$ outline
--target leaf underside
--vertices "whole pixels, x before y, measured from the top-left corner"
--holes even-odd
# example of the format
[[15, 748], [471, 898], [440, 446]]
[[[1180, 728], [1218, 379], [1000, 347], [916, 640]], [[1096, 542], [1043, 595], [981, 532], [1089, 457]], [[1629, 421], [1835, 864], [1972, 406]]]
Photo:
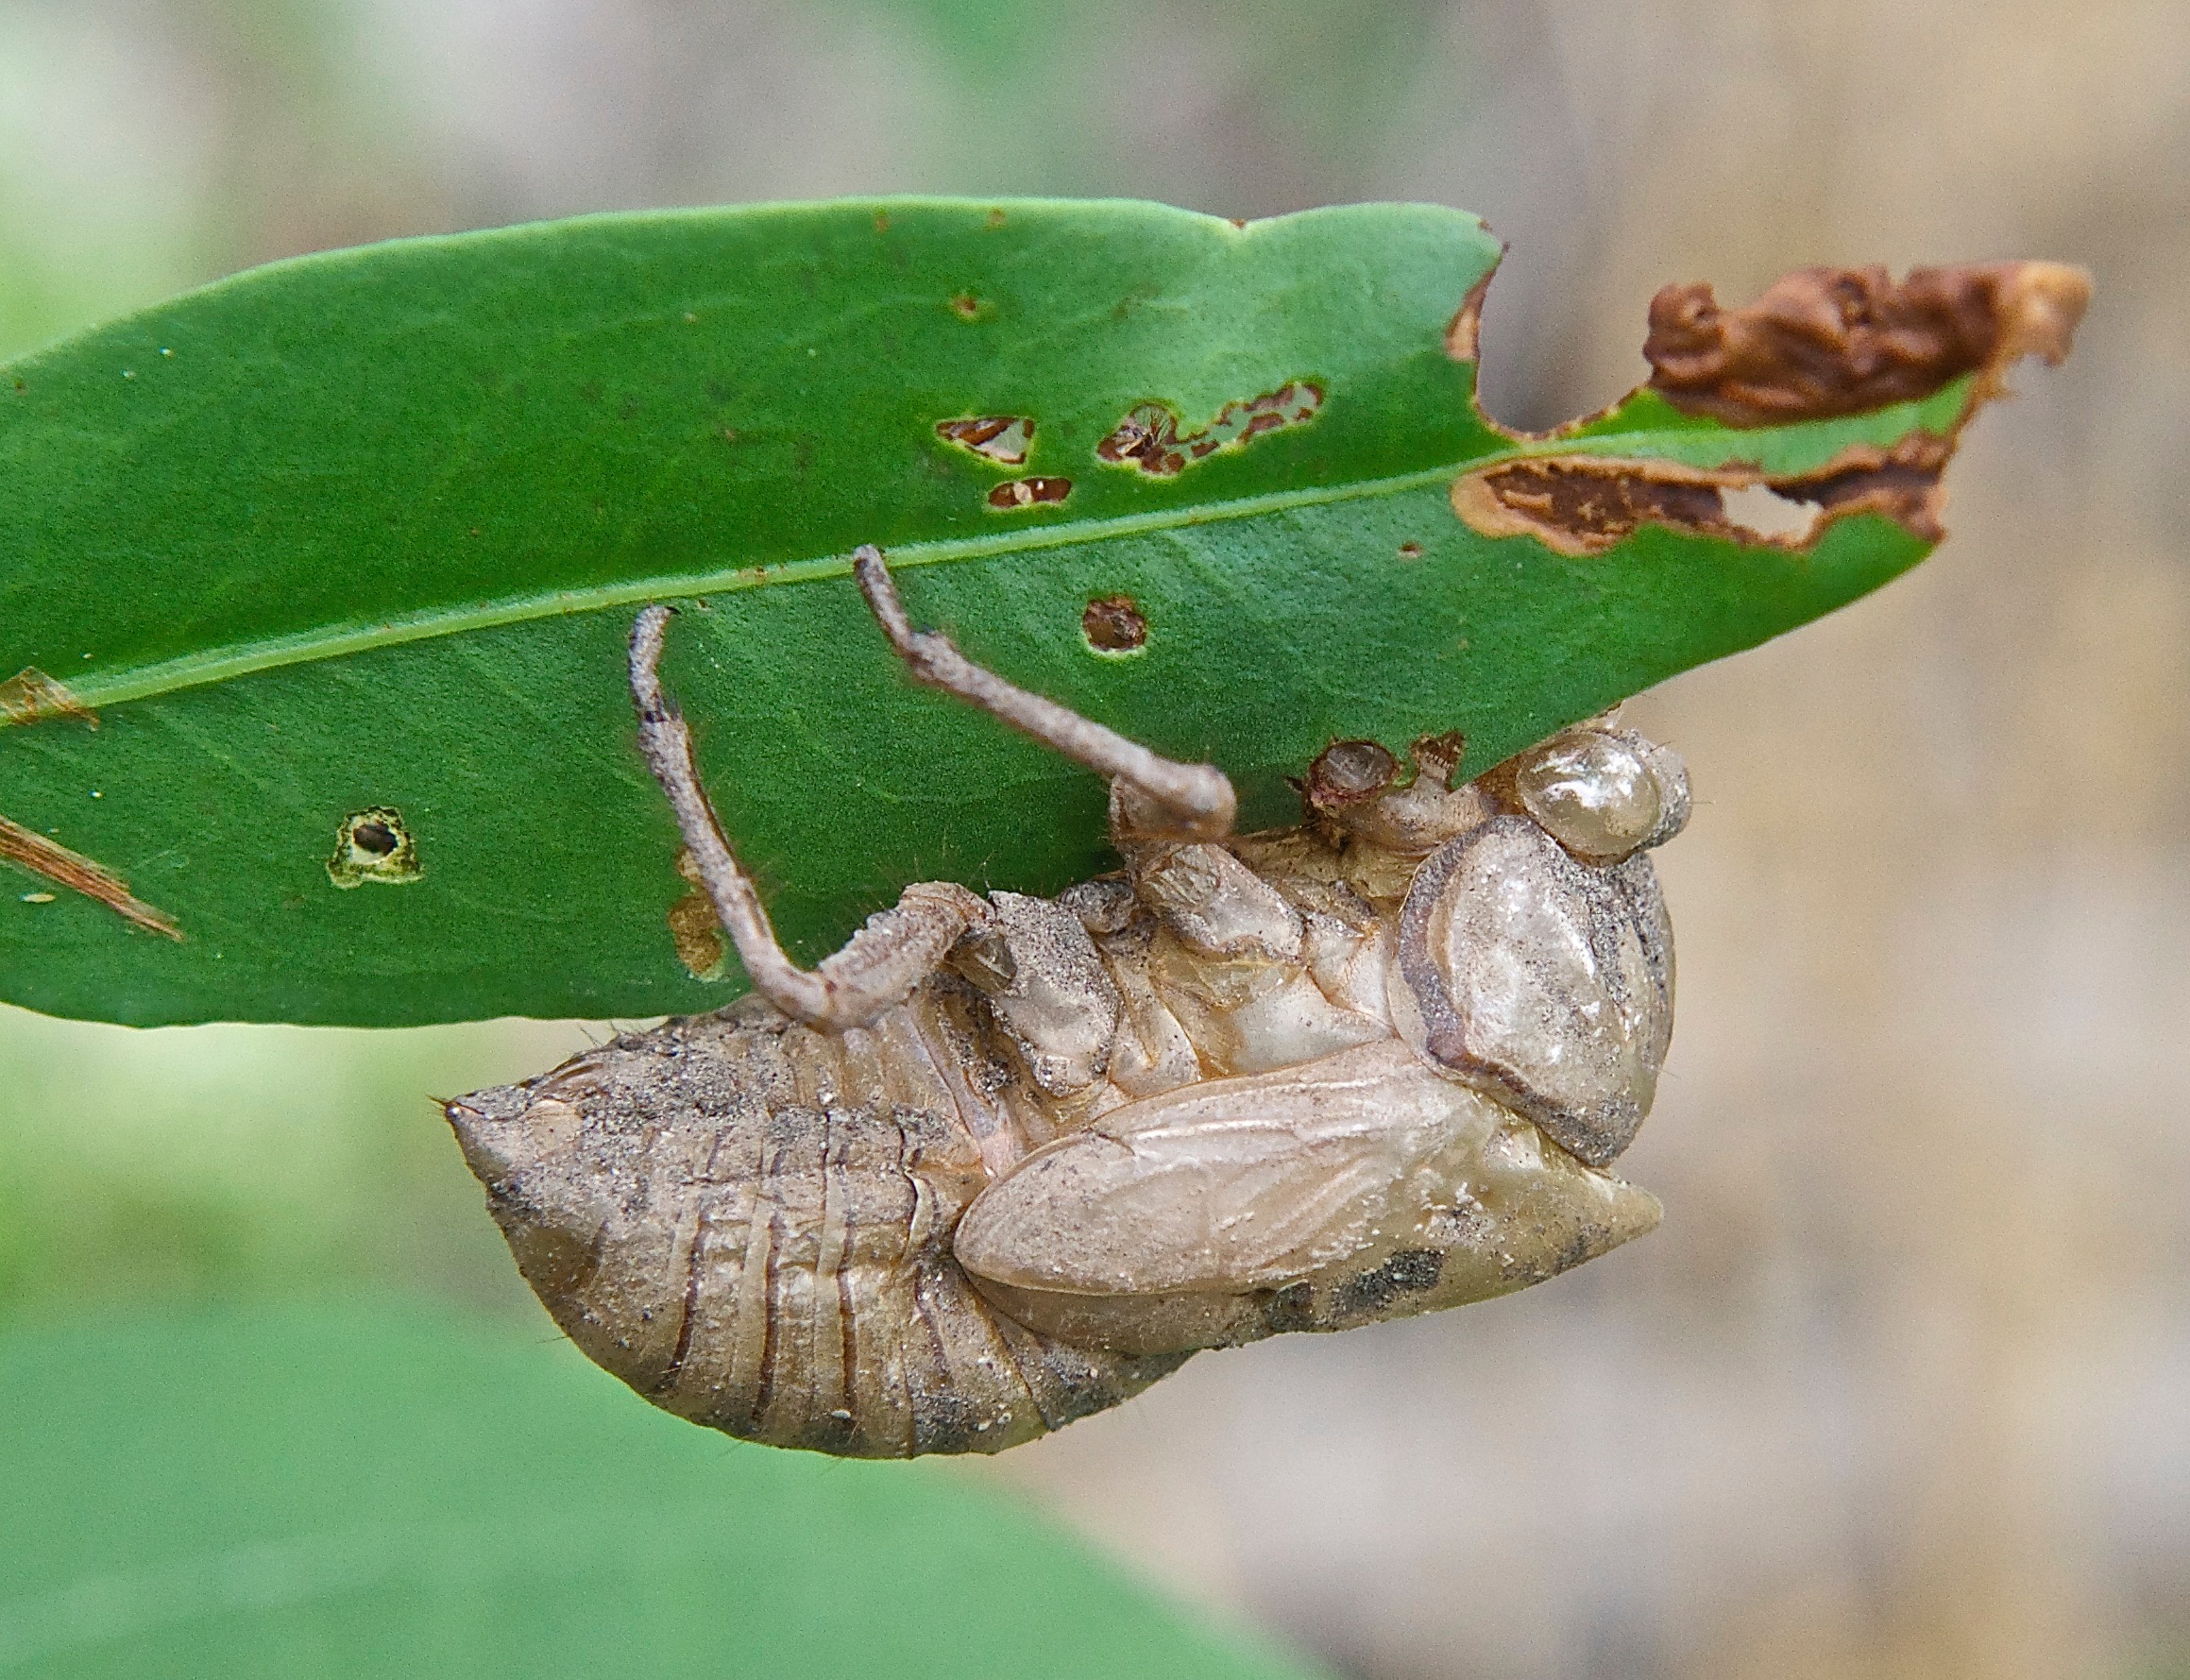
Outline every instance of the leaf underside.
[[[0, 902], [0, 997], [51, 1012], [142, 1024], [227, 1018], [384, 1026], [506, 1014], [640, 1016], [717, 1008], [736, 990], [680, 963], [667, 913], [685, 894], [673, 824], [633, 751], [622, 642], [640, 602], [679, 602], [664, 675], [694, 721], [714, 800], [795, 953], [811, 961], [916, 878], [1049, 892], [1107, 866], [1099, 782], [900, 673], [847, 575], [856, 544], [886, 547], [915, 620], [951, 630], [970, 655], [1177, 757], [1215, 759], [1240, 785], [1248, 827], [1291, 820], [1293, 776], [1331, 739], [1467, 732], [1466, 774], [1661, 678], [1786, 631], [1882, 584], [1929, 550], [1907, 524], [1870, 511], [1833, 519], [1806, 547], [1646, 523], [1599, 553], [1569, 557], [1526, 535], [1483, 536], [1453, 513], [1462, 471], [1549, 450], [1797, 474], [1959, 424], [1971, 382], [1859, 416], [1740, 429], [1681, 412], [1649, 390], [1553, 441], [1503, 433], [1474, 405], [1475, 368], [1446, 338], [1500, 250], [1476, 218], [1436, 207], [1358, 205], [1244, 226], [1142, 203], [883, 201], [603, 217], [337, 252], [251, 272], [0, 368], [0, 672], [43, 671], [99, 724], [58, 709], [0, 733], [0, 813], [108, 869], [183, 931], [175, 942], [26, 873]], [[328, 864], [382, 809], [399, 816], [410, 866], [382, 879]], [[1081, 619], [1092, 599], [1125, 595], [1146, 622], [1146, 645], [1125, 655], [1091, 647]]]

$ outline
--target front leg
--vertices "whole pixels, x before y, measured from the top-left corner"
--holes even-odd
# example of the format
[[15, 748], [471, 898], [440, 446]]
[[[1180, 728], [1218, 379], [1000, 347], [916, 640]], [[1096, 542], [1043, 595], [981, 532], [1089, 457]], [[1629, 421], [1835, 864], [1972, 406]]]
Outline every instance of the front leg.
[[658, 666], [671, 609], [659, 605], [644, 609], [636, 622], [630, 643], [630, 681], [643, 756], [666, 794], [703, 886], [757, 992], [789, 1016], [823, 1030], [841, 1030], [866, 1024], [905, 998], [933, 972], [966, 931], [988, 925], [990, 908], [969, 890], [952, 883], [921, 883], [907, 887], [896, 907], [871, 917], [842, 948], [810, 971], [800, 969], [781, 947], [754, 884], [737, 861], [700, 781], [688, 727], [659, 684]]

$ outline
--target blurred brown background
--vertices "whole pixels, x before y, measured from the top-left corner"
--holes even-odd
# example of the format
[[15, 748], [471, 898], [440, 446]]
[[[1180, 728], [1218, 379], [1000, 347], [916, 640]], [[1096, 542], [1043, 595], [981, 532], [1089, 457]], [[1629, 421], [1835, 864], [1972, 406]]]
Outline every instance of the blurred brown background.
[[[1646, 696], [1635, 719], [1688, 754], [1701, 803], [1690, 833], [1660, 857], [1681, 938], [1680, 1030], [1655, 1114], [1622, 1167], [1669, 1206], [1650, 1241], [1524, 1296], [1431, 1319], [1203, 1357], [1141, 1401], [963, 1475], [1005, 1481], [1200, 1600], [1279, 1631], [1350, 1674], [1530, 1679], [2190, 1676], [2190, 10], [2178, 0], [1401, 0], [1397, 3], [860, 0], [0, 0], [0, 354], [245, 264], [315, 247], [606, 208], [901, 190], [1140, 195], [1240, 217], [1372, 196], [1440, 200], [1483, 212], [1514, 248], [1486, 312], [1485, 388], [1503, 418], [1542, 425], [1603, 403], [1638, 379], [1644, 304], [1660, 282], [1706, 277], [1734, 301], [1797, 263], [2045, 256], [2089, 264], [2099, 292], [2074, 362], [1983, 418], [1953, 472], [1952, 539], [1914, 575], [1822, 625]], [[0, 1013], [0, 1318], [155, 1294], [420, 1286], [513, 1314], [532, 1309], [423, 1094], [535, 1072], [585, 1029], [524, 1023], [381, 1035], [242, 1027], [132, 1032]]]

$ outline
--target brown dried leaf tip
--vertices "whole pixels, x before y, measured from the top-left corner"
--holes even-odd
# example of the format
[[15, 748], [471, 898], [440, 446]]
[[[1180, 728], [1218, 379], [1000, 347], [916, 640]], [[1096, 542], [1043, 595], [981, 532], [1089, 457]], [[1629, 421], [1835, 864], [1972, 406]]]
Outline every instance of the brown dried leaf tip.
[[1035, 420], [1024, 416], [993, 416], [938, 421], [934, 431], [943, 440], [1000, 465], [1018, 466], [1026, 462], [1035, 429]]
[[399, 809], [379, 806], [351, 814], [340, 823], [335, 849], [325, 864], [331, 883], [340, 890], [351, 890], [366, 884], [410, 885], [423, 877], [416, 842]]
[[998, 484], [990, 491], [987, 500], [992, 507], [1001, 510], [1012, 510], [1041, 504], [1061, 503], [1068, 498], [1072, 489], [1072, 480], [1059, 477], [1029, 477]]
[[1576, 452], [1511, 460], [1465, 475], [1452, 485], [1453, 510], [1473, 530], [1489, 536], [1528, 535], [1570, 557], [1602, 554], [1645, 525], [1740, 542], [1803, 550], [1830, 521], [1863, 511], [1890, 518], [1927, 542], [1944, 536], [1942, 476], [1961, 428], [1983, 401], [2001, 393], [2006, 368], [2028, 354], [2061, 362], [2089, 297], [2089, 279], [2080, 271], [2052, 263], [1917, 269], [1896, 285], [1883, 268], [1803, 270], [1785, 278], [1744, 310], [1721, 310], [1707, 285], [1666, 287], [1654, 301], [1646, 354], [1654, 367], [1652, 386], [1677, 407], [1737, 426], [1781, 424], [1862, 412], [1931, 395], [1965, 374], [1978, 374], [1968, 400], [1944, 434], [1914, 431], [1890, 450], [1852, 444], [1811, 473], [1772, 475], [1745, 463], [1713, 469]]
[[1122, 594], [1090, 599], [1083, 612], [1081, 622], [1084, 638], [1093, 652], [1114, 655], [1137, 652], [1145, 646], [1148, 633], [1146, 620], [1131, 599]]
[[87, 857], [0, 816], [0, 858], [16, 864], [50, 881], [96, 900], [136, 925], [178, 942], [184, 937], [176, 924], [160, 911], [133, 896], [126, 881]]
[[99, 722], [95, 712], [79, 703], [67, 687], [36, 668], [27, 668], [0, 685], [0, 714], [9, 724], [25, 725], [49, 717], [71, 717], [96, 728]]
[[1706, 282], [1667, 286], [1653, 300], [1644, 354], [1654, 369], [1650, 384], [1685, 412], [1710, 415], [1733, 426], [1752, 426], [1851, 414], [1929, 396], [1963, 374], [1982, 372], [1978, 399], [1997, 394], [1999, 376], [2017, 360], [2035, 354], [2057, 365], [2065, 357], [2090, 295], [2090, 278], [2081, 270], [2048, 262], [1914, 268], [1897, 284], [1883, 266], [1802, 269], [1784, 277], [1746, 308], [1723, 309]]
[[1096, 447], [1097, 457], [1108, 464], [1134, 467], [1149, 476], [1171, 477], [1218, 450], [1242, 447], [1263, 433], [1314, 420], [1325, 399], [1321, 389], [1309, 382], [1295, 380], [1271, 392], [1227, 403], [1202, 431], [1180, 433], [1181, 416], [1167, 404], [1153, 401], [1138, 404]]

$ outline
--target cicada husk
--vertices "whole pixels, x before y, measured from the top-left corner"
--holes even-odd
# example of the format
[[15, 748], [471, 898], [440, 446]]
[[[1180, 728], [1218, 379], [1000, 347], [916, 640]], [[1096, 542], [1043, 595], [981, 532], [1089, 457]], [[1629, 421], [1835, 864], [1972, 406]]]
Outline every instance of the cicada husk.
[[1612, 737], [1560, 748], [1585, 766], [1607, 755], [1642, 789], [1579, 813], [1551, 770], [1446, 793], [1423, 783], [1323, 809], [1303, 828], [1217, 842], [1122, 840], [1128, 868], [1050, 900], [993, 891], [942, 966], [864, 1026], [811, 1028], [758, 998], [613, 1041], [535, 1081], [465, 1097], [448, 1112], [521, 1269], [557, 1321], [588, 1354], [659, 1406], [738, 1436], [854, 1456], [999, 1451], [1126, 1400], [1198, 1351], [1300, 1330], [1330, 1331], [1482, 1299], [1544, 1280], [1654, 1228], [1658, 1204], [1604, 1171], [1647, 1111], [1671, 1033], [1672, 931], [1646, 856], [1594, 857], [1572, 842], [1625, 829], [1631, 845], [1664, 838], [1687, 813], [1678, 766], [1637, 781], [1654, 748]]

